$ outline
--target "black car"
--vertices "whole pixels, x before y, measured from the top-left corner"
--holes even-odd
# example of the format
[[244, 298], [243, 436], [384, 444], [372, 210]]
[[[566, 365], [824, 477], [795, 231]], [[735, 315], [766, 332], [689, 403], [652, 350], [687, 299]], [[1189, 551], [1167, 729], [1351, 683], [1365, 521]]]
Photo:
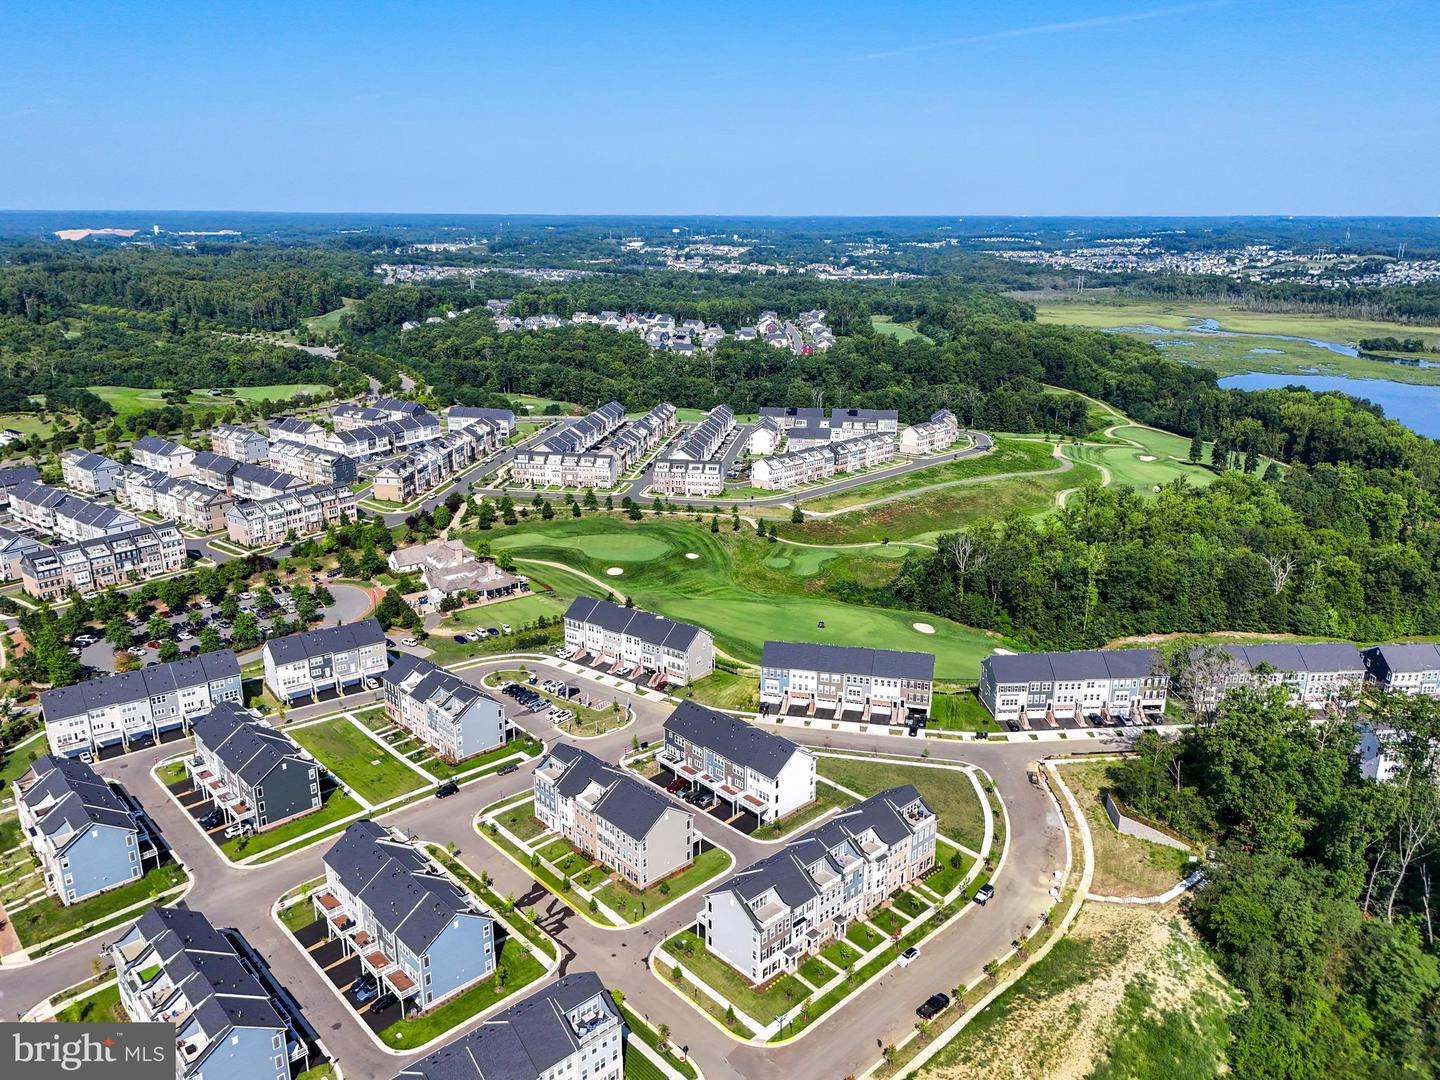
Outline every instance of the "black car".
[[347, 990], [358, 1004], [362, 1004], [367, 1000], [375, 996], [375, 992], [378, 988], [378, 978], [372, 973], [366, 972], [356, 979]]
[[1018, 720], [1010, 719], [1005, 722], [1005, 725], [1008, 730], [1012, 732], [1018, 732], [1021, 730], [1021, 726]]
[[519, 765], [515, 763], [511, 763], [504, 766], [497, 771], [497, 775], [506, 775], [518, 771]]
[[457, 634], [453, 636], [453, 640], [458, 644], [463, 645], [467, 644], [467, 638], [462, 634]]
[[395, 994], [391, 992], [386, 992], [374, 1000], [369, 1011], [373, 1014], [383, 1013], [397, 1004], [398, 1000]]
[[945, 993], [935, 993], [917, 1008], [916, 1013], [923, 1020], [929, 1020], [945, 1009], [951, 1000]]
[[224, 821], [224, 814], [218, 809], [214, 809], [201, 818], [199, 822], [200, 826], [207, 831], [217, 827]]
[[435, 797], [440, 798], [446, 798], [459, 792], [459, 786], [455, 781], [451, 780], [438, 785], [435, 791]]

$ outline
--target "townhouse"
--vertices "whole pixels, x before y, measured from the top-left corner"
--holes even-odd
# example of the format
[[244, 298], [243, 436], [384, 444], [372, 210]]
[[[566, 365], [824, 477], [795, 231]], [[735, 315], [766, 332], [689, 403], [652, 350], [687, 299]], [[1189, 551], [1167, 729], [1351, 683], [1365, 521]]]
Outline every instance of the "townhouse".
[[151, 579], [185, 568], [187, 555], [184, 537], [173, 523], [167, 522], [152, 526], [143, 524], [110, 536], [47, 547], [38, 544], [19, 558], [18, 573], [27, 594], [49, 602], [59, 600], [72, 589], [82, 594]]
[[751, 481], [753, 486], [765, 490], [787, 490], [834, 477], [836, 459], [829, 446], [793, 451], [756, 460], [751, 468]]
[[63, 482], [66, 487], [87, 495], [96, 495], [112, 491], [120, 484], [123, 466], [117, 461], [81, 448], [71, 448], [60, 455]]
[[833, 713], [833, 717], [883, 723], [901, 723], [929, 715], [932, 697], [935, 659], [934, 654], [808, 643], [766, 641], [762, 649], [760, 680], [760, 701], [783, 712], [802, 710], [813, 716], [818, 709]]
[[326, 433], [317, 444], [327, 449], [354, 458], [362, 459], [379, 455], [400, 452], [437, 438], [440, 434], [439, 420], [427, 411], [417, 416], [406, 415], [398, 419], [387, 419], [372, 423]]
[[686, 700], [664, 722], [664, 744], [657, 756], [658, 763], [675, 774], [676, 778], [701, 786], [738, 809], [754, 814], [762, 824], [784, 817], [815, 799], [816, 767], [812, 752], [778, 735], [753, 726], [733, 716]]
[[1057, 717], [1081, 719], [1090, 714], [1100, 714], [1103, 718], [1156, 719], [1163, 714], [1170, 682], [1157, 649], [1121, 649], [993, 655], [982, 660], [979, 699], [999, 722], [1017, 721], [1024, 725], [1043, 717], [1053, 725]]
[[353, 822], [323, 857], [325, 884], [312, 900], [332, 939], [339, 937], [347, 951], [359, 957], [362, 966], [402, 1001], [402, 1012], [422, 1012], [493, 973], [496, 963], [495, 921], [416, 846], [395, 838], [387, 829], [370, 819]]
[[1358, 649], [1350, 643], [1323, 642], [1304, 644], [1223, 645], [1222, 650], [1224, 663], [1207, 671], [1214, 680], [1210, 685], [1194, 687], [1199, 702], [1212, 707], [1232, 686], [1279, 686], [1286, 687], [1290, 702], [1318, 709], [1330, 704], [1344, 705], [1353, 704], [1365, 679], [1366, 662]]
[[1376, 646], [1365, 650], [1363, 654], [1367, 673], [1372, 682], [1385, 691], [1440, 698], [1440, 647], [1433, 643], [1407, 643]]
[[270, 442], [285, 440], [304, 443], [311, 445], [322, 445], [328, 434], [324, 426], [316, 422], [299, 418], [282, 416], [269, 419], [266, 426]]
[[851, 923], [869, 914], [896, 891], [919, 879], [935, 865], [937, 816], [911, 784], [882, 791], [847, 810], [740, 873], [707, 894], [699, 920], [707, 949], [758, 985], [782, 973], [795, 971], [803, 959], [843, 936]]
[[753, 456], [769, 456], [776, 452], [785, 436], [785, 429], [775, 416], [762, 415], [749, 434], [745, 452]]
[[875, 467], [894, 457], [896, 444], [895, 436], [887, 431], [847, 438], [832, 443], [829, 449], [835, 460], [835, 472], [840, 473], [852, 473]]
[[658, 494], [699, 497], [718, 496], [724, 492], [725, 476], [723, 464], [717, 461], [693, 461], [688, 459], [667, 457], [658, 459], [655, 463], [650, 487]]
[[290, 491], [305, 486], [304, 480], [269, 465], [246, 463], [238, 465], [230, 474], [230, 490], [236, 499], [259, 501], [278, 497]]
[[759, 409], [760, 420], [770, 418], [777, 422], [785, 432], [798, 425], [810, 425], [819, 426], [826, 420], [823, 408], [795, 408], [764, 406]]
[[46, 886], [65, 906], [140, 879], [157, 856], [155, 845], [134, 811], [86, 762], [46, 754], [36, 760], [16, 784], [16, 804], [21, 837], [38, 857]]
[[299, 488], [271, 498], [232, 506], [226, 514], [226, 527], [230, 541], [248, 547], [266, 546], [281, 543], [291, 536], [304, 537], [324, 532], [330, 524], [344, 524], [355, 519], [357, 514], [355, 493], [347, 483], [338, 483]]
[[151, 665], [132, 672], [113, 674], [40, 693], [40, 702], [51, 753], [71, 757], [119, 746], [127, 750], [134, 744], [144, 745], [183, 734], [192, 718], [213, 709], [219, 702], [241, 702], [242, 684], [238, 660], [233, 652], [222, 650], [168, 663]]
[[574, 454], [589, 450], [614, 431], [625, 421], [625, 409], [617, 402], [611, 401], [588, 415], [560, 428], [546, 436], [535, 448], [565, 454]]
[[288, 703], [330, 690], [342, 693], [346, 687], [360, 685], [383, 674], [388, 665], [384, 632], [376, 619], [368, 618], [352, 623], [306, 631], [266, 641], [262, 650], [265, 685], [278, 700]]
[[[40, 482], [40, 474], [37, 467], [29, 465], [0, 467], [0, 506], [8, 505], [12, 491], [20, 485]], [[1, 441], [0, 445], [7, 445]]]
[[308, 484], [350, 483], [357, 479], [357, 467], [354, 459], [334, 451], [304, 443], [280, 440], [270, 445], [268, 451], [268, 463], [275, 469], [300, 479]]
[[957, 418], [950, 410], [943, 408], [933, 413], [929, 421], [907, 427], [899, 434], [899, 452], [909, 455], [920, 455], [936, 453], [949, 447], [959, 438], [960, 430]]
[[295, 999], [275, 978], [265, 962], [237, 929], [218, 929], [199, 911], [175, 907], [152, 907], [108, 948], [123, 1008], [132, 1021], [174, 1024], [176, 1079], [289, 1080], [308, 1069], [310, 1046], [315, 1037]]
[[796, 451], [828, 447], [832, 440], [832, 429], [822, 420], [818, 423], [797, 423], [788, 430], [786, 446], [788, 451]]
[[510, 728], [504, 709], [497, 700], [479, 688], [427, 660], [408, 654], [403, 654], [381, 675], [386, 715], [398, 726], [411, 733], [443, 760], [453, 763], [500, 746], [506, 743]]
[[211, 450], [240, 462], [257, 463], [266, 460], [268, 453], [268, 440], [257, 431], [242, 426], [230, 424], [219, 424], [209, 432]]
[[601, 448], [616, 455], [620, 470], [627, 470], [642, 458], [673, 432], [677, 425], [677, 415], [674, 406], [668, 403], [661, 403], [641, 417], [627, 423], [604, 441]]
[[461, 429], [481, 424], [496, 428], [498, 440], [502, 442], [514, 435], [516, 428], [516, 415], [511, 409], [486, 408], [455, 405], [449, 407], [445, 412], [447, 426], [451, 429]]
[[735, 414], [729, 406], [722, 404], [710, 410], [703, 421], [687, 432], [678, 446], [673, 449], [670, 456], [695, 461], [708, 461], [718, 453], [735, 427]]
[[571, 658], [639, 682], [645, 680], [651, 685], [682, 685], [708, 676], [714, 670], [714, 647], [711, 632], [697, 626], [671, 620], [655, 614], [602, 600], [578, 596], [567, 609], [564, 619], [565, 643]]
[[460, 539], [451, 539], [416, 545], [391, 552], [387, 559], [388, 567], [397, 574], [418, 574], [425, 588], [422, 592], [405, 596], [416, 609], [437, 609], [445, 597], [456, 596], [482, 603], [503, 599], [528, 590], [528, 586], [517, 577], [502, 570], [491, 560], [478, 560]]
[[618, 456], [614, 452], [574, 453], [526, 450], [516, 453], [509, 467], [510, 479], [517, 485], [538, 488], [549, 487], [612, 488], [618, 483], [621, 470]]
[[887, 433], [893, 436], [898, 432], [898, 410], [882, 409], [853, 408], [849, 409], [832, 409], [827, 422], [833, 433], [832, 438], [838, 441], [878, 433]]
[[195, 787], [225, 814], [227, 821], [262, 831], [321, 808], [321, 767], [289, 737], [234, 703], [223, 702], [193, 720], [194, 752], [183, 760]]
[[645, 889], [692, 863], [696, 843], [692, 816], [650, 784], [625, 773], [578, 747], [557, 743], [533, 771], [534, 813], [552, 831], [558, 832], [580, 852], [613, 869], [637, 889]]
[[373, 475], [372, 497], [378, 500], [405, 504], [419, 495], [440, 485], [475, 461], [478, 453], [478, 444], [470, 431], [450, 431], [425, 445], [387, 463]]
[[200, 484], [224, 492], [229, 492], [232, 485], [231, 476], [242, 462], [227, 455], [212, 451], [200, 451], [195, 454], [192, 464], [191, 479]]
[[190, 474], [196, 451], [185, 445], [152, 435], [146, 435], [134, 441], [131, 449], [132, 464], [161, 472], [170, 477], [184, 477]]
[[132, 467], [126, 470], [122, 497], [128, 507], [138, 512], [149, 512], [177, 520], [183, 525], [200, 532], [213, 532], [224, 528], [226, 513], [235, 502], [223, 488], [217, 489], [202, 483], [197, 473], [181, 478], [173, 478], [155, 470]]
[[9, 502], [10, 513], [16, 523], [65, 541], [88, 540], [124, 531], [140, 524], [134, 516], [116, 509], [38, 482], [23, 482], [11, 490]]
[[625, 1027], [618, 1008], [595, 972], [572, 972], [513, 1006], [494, 1015], [468, 1033], [431, 1054], [404, 1067], [392, 1080], [623, 1080]]
[[52, 550], [49, 546], [30, 536], [0, 525], [0, 581], [9, 581], [22, 578], [23, 560], [28, 555], [39, 556]]

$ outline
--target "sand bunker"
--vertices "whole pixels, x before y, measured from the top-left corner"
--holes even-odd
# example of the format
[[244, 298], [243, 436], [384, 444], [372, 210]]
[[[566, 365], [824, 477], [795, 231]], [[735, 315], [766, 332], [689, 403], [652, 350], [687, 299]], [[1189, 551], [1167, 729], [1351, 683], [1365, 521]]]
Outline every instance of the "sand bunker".
[[933, 625], [923, 622], [916, 622], [911, 625], [918, 632], [924, 634], [934, 634], [935, 632]]
[[699, 554], [691, 552], [685, 553], [685, 558], [689, 560], [696, 560], [700, 558]]
[[611, 567], [606, 570], [607, 575], [612, 576], [621, 576], [624, 572], [623, 568], [619, 567]]
[[1155, 455], [1142, 454], [1137, 456], [1140, 461], [1151, 462], [1157, 460]]

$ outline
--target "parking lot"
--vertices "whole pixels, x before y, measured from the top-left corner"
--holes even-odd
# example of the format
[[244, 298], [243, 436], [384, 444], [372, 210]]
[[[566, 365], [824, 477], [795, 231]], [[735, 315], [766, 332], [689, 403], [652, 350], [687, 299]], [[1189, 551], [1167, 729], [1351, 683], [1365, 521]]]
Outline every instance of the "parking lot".
[[662, 765], [657, 773], [648, 779], [656, 785], [686, 804], [695, 812], [702, 812], [748, 836], [760, 826], [759, 818], [750, 811], [733, 806], [730, 802], [712, 796], [702, 797], [696, 802], [691, 802], [685, 789], [671, 791], [672, 786], [684, 784], [696, 791], [700, 790], [698, 785], [691, 785], [689, 781], [677, 776], [674, 772]]
[[348, 952], [339, 939], [326, 942], [326, 924], [320, 919], [298, 930], [295, 935], [301, 946], [322, 970], [326, 978], [345, 998], [346, 1003], [373, 1032], [379, 1033], [401, 1017], [398, 1002], [379, 1012], [372, 1010], [370, 1001], [357, 1007], [349, 990], [364, 971], [358, 955]]

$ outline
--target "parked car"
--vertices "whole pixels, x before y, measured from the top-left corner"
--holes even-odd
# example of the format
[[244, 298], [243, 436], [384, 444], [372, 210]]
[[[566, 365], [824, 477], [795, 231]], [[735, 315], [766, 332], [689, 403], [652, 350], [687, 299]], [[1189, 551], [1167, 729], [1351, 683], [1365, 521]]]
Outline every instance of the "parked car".
[[407, 647], [416, 647], [420, 643], [414, 636], [403, 638], [401, 644]]
[[513, 762], [504, 766], [497, 771], [497, 775], [507, 775], [519, 770], [519, 765]]
[[366, 688], [370, 690], [376, 690], [380, 689], [380, 681], [373, 677], [367, 677], [365, 681]]
[[448, 780], [436, 787], [435, 794], [435, 798], [446, 798], [459, 792], [459, 786], [454, 780]]
[[950, 1001], [949, 996], [942, 992], [938, 992], [930, 997], [917, 1008], [916, 1013], [923, 1020], [931, 1019], [946, 1008]]
[[688, 782], [682, 779], [677, 778], [667, 784], [665, 790], [672, 794], [677, 794], [683, 791], [688, 786]]
[[974, 898], [974, 902], [983, 906], [994, 896], [995, 892], [994, 886], [990, 883], [986, 883], [979, 888], [975, 894]]
[[153, 649], [158, 649], [160, 646], [160, 641], [152, 639], [145, 643], [146, 648]]
[[396, 996], [393, 992], [387, 992], [382, 994], [372, 1002], [370, 1010], [373, 1013], [382, 1013], [393, 1007], [397, 1004], [398, 1000]]
[[503, 634], [508, 634], [512, 633], [511, 625], [507, 624], [502, 624], [500, 629]]
[[500, 636], [500, 632], [498, 628], [490, 627], [484, 631], [487, 636]]
[[453, 640], [458, 644], [463, 645], [467, 643], [467, 637], [463, 634], [457, 634], [453, 636]]
[[920, 956], [919, 948], [912, 946], [903, 951], [897, 961], [899, 966], [903, 968], [908, 966], [916, 960]]
[[146, 655], [146, 646], [133, 646], [126, 650], [130, 655], [138, 657]]
[[198, 821], [203, 830], [208, 831], [217, 827], [224, 821], [224, 814], [218, 809], [213, 809]]
[[464, 640], [471, 642], [479, 641], [484, 636], [482, 632], [477, 630], [471, 630], [464, 635]]
[[223, 834], [225, 839], [233, 839], [253, 830], [250, 826], [236, 823], [229, 826], [225, 829]]
[[379, 995], [379, 981], [374, 974], [367, 972], [358, 977], [348, 990], [356, 1004], [363, 1004]]

